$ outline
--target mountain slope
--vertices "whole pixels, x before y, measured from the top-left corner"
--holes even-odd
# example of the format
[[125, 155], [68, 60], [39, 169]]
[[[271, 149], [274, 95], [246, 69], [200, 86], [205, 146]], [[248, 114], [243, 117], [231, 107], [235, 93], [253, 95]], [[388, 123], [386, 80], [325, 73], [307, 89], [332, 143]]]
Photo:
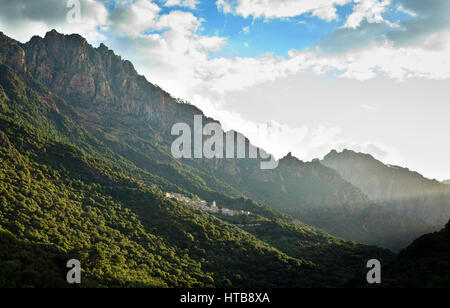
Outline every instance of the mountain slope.
[[444, 225], [450, 217], [450, 187], [435, 180], [430, 180], [417, 173], [401, 167], [385, 165], [371, 156], [346, 150], [341, 153], [333, 151], [324, 158], [322, 162], [325, 165], [338, 171], [341, 176], [348, 181], [361, 188], [369, 197], [380, 205], [400, 215], [422, 220], [428, 224], [434, 226], [436, 231]]
[[[1, 286], [66, 286], [63, 275], [65, 263], [70, 258], [78, 258], [85, 267], [83, 286], [206, 287], [293, 287], [336, 286], [342, 284], [370, 258], [390, 259], [392, 254], [384, 250], [343, 241], [299, 222], [294, 226], [290, 217], [244, 198], [241, 192], [202, 169], [175, 161], [154, 142], [155, 152], [151, 155], [114, 138], [109, 138], [101, 126], [95, 126], [76, 104], [68, 102], [50, 91], [20, 66], [14, 71], [11, 67], [0, 64], [0, 179], [0, 260]], [[251, 218], [262, 222], [258, 228], [248, 229], [235, 226], [235, 222], [199, 211], [181, 203], [168, 200], [162, 192], [171, 189], [190, 195], [198, 194], [219, 200], [227, 206], [250, 210], [254, 213]], [[121, 133], [131, 135], [137, 128], [130, 124]], [[158, 132], [147, 124], [147, 134]], [[13, 56], [4, 62], [16, 65]], [[15, 41], [5, 44], [11, 48]], [[31, 261], [45, 259], [46, 263]]]
[[299, 219], [304, 222], [323, 229], [332, 234], [340, 237], [368, 244], [374, 244], [396, 250], [406, 246], [415, 238], [432, 230], [429, 226], [415, 219], [397, 215], [379, 206], [367, 197], [362, 191], [351, 184], [343, 180], [337, 172], [322, 165], [317, 161], [305, 163], [289, 155], [280, 161], [277, 169], [262, 173], [257, 169], [251, 174], [244, 176], [240, 185], [247, 194], [256, 200], [270, 205]]
[[[0, 267], [6, 274], [5, 286], [14, 281], [20, 285], [23, 276], [31, 275], [30, 285], [41, 280], [41, 269], [30, 273], [26, 264], [21, 264], [10, 247], [13, 238], [17, 242], [51, 246], [59, 260], [76, 257], [85, 265], [85, 286], [143, 286], [150, 287], [255, 286], [319, 286], [318, 282], [309, 280], [315, 264], [289, 257], [238, 228], [202, 213], [195, 213], [181, 204], [176, 204], [165, 199], [162, 194], [148, 189], [84, 154], [72, 146], [53, 141], [29, 129], [15, 124], [10, 120], [2, 118], [0, 122], [2, 130], [2, 143], [8, 145], [1, 150], [2, 173], [1, 198], [2, 257]], [[8, 264], [27, 268], [25, 270], [10, 268]], [[265, 266], [254, 266], [255, 259]], [[273, 273], [269, 275], [264, 274], [268, 270]], [[61, 269], [64, 263], [58, 263]]]
[[[224, 194], [233, 198], [250, 197], [264, 204], [284, 211], [336, 235], [349, 239], [396, 249], [403, 247], [414, 238], [417, 233], [414, 227], [416, 222], [400, 216], [392, 216], [372, 202], [360, 191], [335, 174], [331, 178], [332, 183], [328, 182], [330, 172], [318, 164], [292, 161], [296, 175], [274, 170], [260, 170], [260, 161], [252, 159], [232, 160], [175, 160], [170, 153], [170, 146], [175, 137], [170, 135], [172, 125], [180, 122], [192, 125], [194, 115], [204, 115], [201, 111], [189, 104], [181, 104], [167, 93], [138, 75], [130, 62], [124, 61], [103, 45], [95, 49], [78, 35], [65, 36], [51, 30], [44, 38], [34, 37], [27, 44], [20, 44], [2, 35], [3, 56], [5, 63], [17, 70], [30, 73], [33, 77], [65, 101], [70, 108], [57, 107], [67, 116], [74, 119], [114, 154], [152, 175], [154, 185], [164, 183], [163, 189], [195, 194], [208, 201], [216, 200], [225, 202]], [[204, 123], [215, 122], [205, 116]], [[347, 210], [348, 203], [357, 210]], [[287, 184], [282, 178], [286, 175], [289, 179]], [[70, 140], [76, 144], [77, 140]]]

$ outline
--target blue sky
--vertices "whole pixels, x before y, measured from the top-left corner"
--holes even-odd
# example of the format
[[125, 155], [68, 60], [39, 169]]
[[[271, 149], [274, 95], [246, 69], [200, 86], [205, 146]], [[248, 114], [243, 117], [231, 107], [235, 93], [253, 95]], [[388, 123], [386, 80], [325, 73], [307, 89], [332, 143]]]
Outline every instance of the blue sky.
[[[450, 179], [450, 145], [447, 140], [450, 123], [446, 118], [450, 111], [448, 100], [450, 84], [450, 1], [446, 0], [115, 0], [0, 0], [0, 31], [24, 43], [34, 35], [44, 36], [51, 28], [66, 34], [80, 33], [94, 46], [103, 43], [120, 55], [134, 64], [138, 72], [176, 97], [183, 98], [198, 106], [208, 115], [220, 120], [225, 129], [235, 129], [247, 135], [255, 144], [280, 157], [289, 152], [304, 160], [322, 157], [332, 149], [351, 149], [372, 154], [383, 162], [406, 166], [431, 178]], [[66, 17], [75, 2], [80, 6], [80, 20], [73, 22]]]
[[[218, 52], [210, 53], [210, 57], [253, 57], [270, 52], [275, 56], [287, 56], [290, 49], [301, 50], [307, 48], [314, 48], [320, 39], [340, 29], [345, 23], [347, 18], [351, 14], [356, 3], [352, 2], [336, 6], [338, 18], [333, 20], [327, 21], [308, 13], [297, 16], [278, 18], [252, 17], [254, 16], [244, 17], [236, 13], [225, 14], [219, 10], [215, 1], [209, 0], [198, 1], [194, 9], [181, 6], [165, 6], [165, 0], [154, 1], [159, 4], [161, 9], [160, 15], [168, 14], [172, 11], [188, 11], [204, 21], [198, 31], [199, 35], [227, 37], [228, 44]], [[393, 7], [384, 13], [385, 20], [394, 22], [411, 19], [410, 15], [399, 11]], [[101, 0], [110, 12], [126, 3], [136, 2], [137, 1], [127, 1]], [[151, 32], [156, 32], [150, 29]]]
[[[321, 37], [331, 33], [343, 24], [343, 20], [337, 20], [330, 22], [324, 21], [310, 15], [279, 19], [274, 19], [256, 18], [251, 17], [245, 18], [241, 16], [233, 14], [224, 14], [218, 11], [217, 7], [213, 1], [209, 1], [199, 5], [197, 14], [205, 20], [202, 31], [201, 32], [206, 35], [217, 35], [227, 37], [229, 41], [227, 46], [220, 52], [214, 56], [222, 56], [226, 57], [241, 56], [246, 56], [253, 57], [265, 53], [272, 53], [276, 56], [287, 56], [287, 52], [292, 49], [299, 50], [310, 47], [317, 43]], [[340, 13], [344, 16], [351, 11], [346, 8], [341, 8]], [[243, 30], [248, 28], [248, 32]]]

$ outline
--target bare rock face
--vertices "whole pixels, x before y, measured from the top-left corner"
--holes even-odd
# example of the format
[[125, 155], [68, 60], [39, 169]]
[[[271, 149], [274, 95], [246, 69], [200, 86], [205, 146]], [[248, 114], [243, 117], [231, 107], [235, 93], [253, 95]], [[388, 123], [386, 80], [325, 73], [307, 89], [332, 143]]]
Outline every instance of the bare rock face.
[[115, 112], [124, 116], [136, 116], [150, 122], [152, 126], [157, 127], [166, 134], [170, 134], [170, 129], [173, 124], [180, 121], [188, 123], [192, 122], [194, 114], [203, 114], [198, 108], [187, 104], [181, 104], [166, 92], [149, 82], [142, 76], [137, 73], [131, 62], [123, 60], [102, 44], [97, 48], [92, 47], [84, 38], [77, 34], [69, 35], [64, 35], [52, 30], [46, 34], [44, 38], [36, 36], [24, 45], [0, 33], [0, 62], [9, 66], [18, 71], [28, 72], [52, 91], [74, 106], [85, 109], [85, 113], [91, 113], [104, 114], [108, 112]]
[[35, 78], [47, 85], [50, 89], [70, 102], [88, 108], [94, 108], [99, 111], [115, 109], [115, 111], [143, 116], [148, 120], [161, 126], [167, 126], [172, 122], [170, 117], [180, 112], [179, 104], [166, 92], [150, 83], [142, 76], [138, 75], [131, 62], [123, 60], [102, 44], [97, 49], [90, 46], [84, 38], [78, 35], [62, 35], [53, 30], [43, 38], [35, 36], [24, 47], [28, 70]]
[[8, 37], [1, 32], [0, 33], [0, 63], [7, 65], [14, 68], [19, 71], [26, 71], [25, 56], [25, 52], [22, 48], [18, 42]]

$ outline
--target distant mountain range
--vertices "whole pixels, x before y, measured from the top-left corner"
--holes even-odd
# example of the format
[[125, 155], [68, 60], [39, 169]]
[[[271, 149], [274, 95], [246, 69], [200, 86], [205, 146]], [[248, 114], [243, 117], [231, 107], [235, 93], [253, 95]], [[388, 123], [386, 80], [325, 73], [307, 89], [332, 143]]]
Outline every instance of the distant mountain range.
[[346, 180], [362, 189], [362, 191], [379, 205], [400, 215], [418, 219], [434, 226], [436, 230], [440, 229], [447, 223], [450, 216], [450, 187], [438, 181], [428, 179], [417, 173], [405, 168], [383, 164], [370, 155], [353, 152], [354, 151], [345, 150], [341, 153], [333, 151], [323, 159], [322, 164], [334, 169]]
[[[124, 61], [105, 46], [93, 47], [80, 35], [63, 35], [51, 30], [44, 38], [35, 36], [24, 45], [0, 33], [0, 142], [1, 146], [0, 227], [0, 271], [7, 280], [0, 280], [0, 286], [62, 286], [61, 261], [74, 256], [86, 264], [87, 285], [99, 286], [242, 287], [297, 287], [341, 285], [363, 268], [368, 259], [390, 260], [394, 255], [385, 249], [358, 244], [348, 240], [398, 250], [405, 247], [417, 237], [434, 229], [449, 217], [446, 203], [420, 205], [421, 196], [411, 207], [406, 202], [388, 203], [382, 197], [381, 188], [376, 190], [380, 195], [378, 199], [365, 189], [364, 171], [360, 173], [361, 182], [352, 182], [345, 172], [348, 166], [334, 163], [334, 151], [322, 162], [303, 162], [290, 155], [280, 160], [277, 170], [261, 170], [258, 159], [174, 159], [169, 149], [175, 137], [170, 134], [173, 124], [182, 122], [192, 125], [194, 115], [203, 115], [206, 123], [218, 122], [207, 117], [195, 106], [182, 103], [138, 74], [129, 61]], [[202, 212], [184, 203], [166, 198], [164, 192], [180, 193], [190, 198], [199, 198], [226, 208], [252, 212], [248, 217], [229, 217]], [[423, 195], [432, 188], [441, 194], [441, 190], [424, 180]], [[400, 188], [392, 187], [386, 196], [398, 196]], [[251, 141], [246, 140], [248, 153]]]

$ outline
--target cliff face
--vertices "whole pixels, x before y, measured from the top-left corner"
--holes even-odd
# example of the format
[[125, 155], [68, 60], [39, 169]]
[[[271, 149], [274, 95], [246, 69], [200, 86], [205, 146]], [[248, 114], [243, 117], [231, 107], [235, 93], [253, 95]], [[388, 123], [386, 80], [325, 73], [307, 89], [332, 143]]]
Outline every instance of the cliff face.
[[26, 71], [25, 56], [25, 52], [20, 46], [18, 42], [8, 37], [1, 32], [0, 33], [0, 63], [3, 63], [16, 69], [19, 71]]
[[431, 224], [441, 227], [447, 222], [450, 216], [450, 187], [435, 180], [430, 180], [417, 173], [401, 167], [385, 165], [371, 156], [346, 150], [341, 153], [334, 151], [327, 155], [322, 162], [326, 166], [335, 169], [345, 179], [351, 183], [361, 188], [369, 197], [380, 205], [393, 211], [399, 214], [423, 220]]
[[94, 48], [82, 37], [78, 35], [62, 35], [53, 30], [43, 38], [35, 36], [25, 44], [21, 44], [1, 34], [0, 39], [0, 63], [6, 64], [19, 71], [28, 71], [31, 75], [49, 88], [53, 92], [80, 107], [101, 112], [112, 110], [142, 117], [154, 124], [161, 127], [168, 127], [177, 116], [183, 118], [193, 114], [201, 114], [201, 111], [194, 107], [188, 108], [180, 108], [176, 101], [166, 92], [154, 85], [138, 74], [131, 63], [123, 60], [102, 44], [98, 48]]

